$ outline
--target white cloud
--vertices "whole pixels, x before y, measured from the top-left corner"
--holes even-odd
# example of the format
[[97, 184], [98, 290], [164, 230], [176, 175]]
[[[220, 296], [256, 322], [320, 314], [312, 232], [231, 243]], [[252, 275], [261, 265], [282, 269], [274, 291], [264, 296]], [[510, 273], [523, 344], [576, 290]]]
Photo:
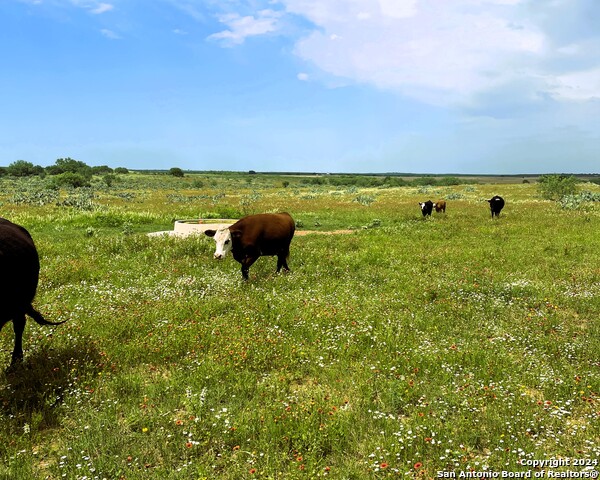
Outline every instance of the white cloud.
[[90, 12], [94, 14], [100, 14], [113, 10], [114, 6], [110, 4], [105, 3], [101, 3], [96, 6], [92, 8], [91, 8]]
[[[228, 28], [208, 37], [230, 46], [242, 44], [248, 37], [266, 34], [296, 35], [294, 54], [325, 74], [318, 77], [329, 85], [359, 83], [393, 91], [431, 104], [471, 106], [484, 99], [497, 98], [497, 93], [520, 87], [520, 101], [541, 102], [545, 97], [568, 101], [597, 98], [599, 89], [595, 77], [600, 68], [599, 36], [590, 19], [600, 8], [591, 9], [589, 0], [554, 0], [542, 11], [532, 8], [528, 0], [239, 0], [220, 4], [220, 8], [235, 8], [237, 12], [220, 15], [217, 19]], [[563, 21], [567, 14], [570, 22]]]
[[379, 5], [383, 16], [394, 18], [404, 18], [413, 16], [417, 10], [417, 0], [379, 0]]
[[557, 76], [555, 80], [555, 85], [552, 92], [554, 97], [558, 100], [565, 100], [582, 101], [592, 99], [600, 99], [600, 66], [586, 71], [579, 71]]
[[228, 29], [211, 35], [207, 38], [224, 42], [226, 44], [242, 44], [246, 38], [274, 32], [278, 29], [278, 22], [282, 13], [269, 9], [257, 11], [256, 16], [250, 15], [243, 16], [237, 13], [225, 14], [219, 16], [219, 21], [227, 26]]
[[298, 80], [303, 81], [307, 81], [309, 80], [309, 76], [307, 73], [301, 72], [302, 73], [298, 73], [297, 76]]
[[186, 0], [168, 0], [172, 5], [181, 11], [197, 21], [202, 22], [206, 21], [206, 17], [200, 10], [197, 6], [191, 3]]
[[[515, 75], [515, 70], [528, 69], [528, 58], [543, 51], [544, 37], [534, 26], [521, 22], [522, 28], [515, 28], [509, 11], [503, 11], [501, 4], [507, 4], [509, 0], [428, 0], [351, 0], [347, 2], [339, 0], [283, 0], [290, 12], [304, 16], [314, 22], [318, 28], [296, 44], [296, 54], [328, 73], [383, 88], [396, 90], [432, 103], [451, 103], [460, 101], [471, 95], [509, 80]], [[483, 4], [494, 4], [499, 10], [481, 8]]]
[[117, 33], [109, 29], [101, 29], [100, 31], [103, 36], [112, 40], [117, 40], [121, 38]]

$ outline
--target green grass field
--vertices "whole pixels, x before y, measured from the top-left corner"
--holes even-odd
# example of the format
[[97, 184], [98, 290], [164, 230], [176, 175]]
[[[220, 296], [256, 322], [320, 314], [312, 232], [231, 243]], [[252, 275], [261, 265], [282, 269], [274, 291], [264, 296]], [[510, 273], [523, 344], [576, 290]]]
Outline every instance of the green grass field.
[[[544, 475], [570, 470], [590, 474], [600, 457], [600, 204], [586, 201], [573, 210], [539, 198], [535, 184], [480, 184], [433, 187], [362, 188], [354, 186], [311, 185], [298, 178], [267, 176], [189, 175], [183, 178], [130, 174], [109, 187], [96, 180], [92, 189], [65, 191], [48, 190], [43, 179], [0, 180], [0, 215], [26, 227], [35, 239], [41, 258], [41, 278], [35, 305], [50, 321], [68, 321], [55, 329], [28, 322], [24, 340], [25, 360], [16, 370], [0, 373], [0, 479], [313, 479], [433, 478], [465, 472], [529, 472], [532, 460], [567, 459], [571, 465], [544, 469]], [[296, 236], [291, 244], [290, 274], [275, 274], [275, 257], [261, 258], [250, 270], [250, 281], [242, 282], [239, 264], [231, 258], [214, 261], [212, 238], [149, 238], [145, 233], [172, 229], [175, 218], [221, 217], [288, 210], [302, 229], [323, 232], [350, 228], [350, 234]], [[9, 365], [14, 336], [10, 323], [0, 332], [0, 370]], [[447, 212], [423, 220], [417, 201], [447, 199]], [[486, 199], [500, 193], [508, 202], [499, 219], [491, 220]], [[586, 183], [580, 188], [600, 193], [600, 186]]]

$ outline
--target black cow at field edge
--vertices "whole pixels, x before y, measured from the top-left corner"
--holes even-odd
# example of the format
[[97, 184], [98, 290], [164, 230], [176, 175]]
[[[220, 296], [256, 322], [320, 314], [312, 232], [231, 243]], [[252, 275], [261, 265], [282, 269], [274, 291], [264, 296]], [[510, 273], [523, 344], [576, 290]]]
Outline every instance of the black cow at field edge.
[[33, 308], [32, 303], [37, 289], [40, 269], [38, 253], [32, 238], [26, 229], [0, 217], [0, 329], [8, 322], [12, 320], [14, 330], [15, 340], [11, 366], [23, 359], [22, 340], [27, 314], [40, 325], [57, 325], [64, 322], [53, 323], [48, 321], [37, 311]]
[[285, 271], [289, 271], [287, 260], [290, 244], [295, 232], [295, 222], [287, 212], [273, 214], [267, 213], [246, 216], [229, 227], [218, 230], [206, 230], [204, 234], [214, 238], [216, 243], [215, 258], [220, 259], [224, 258], [230, 249], [235, 260], [241, 264], [242, 277], [247, 280], [250, 266], [261, 256], [277, 256], [277, 273], [283, 267]]
[[434, 205], [432, 201], [428, 200], [428, 201], [419, 203], [420, 206], [424, 217], [429, 216], [433, 213], [432, 212]]
[[499, 217], [500, 213], [503, 208], [505, 204], [505, 202], [503, 198], [497, 195], [486, 201], [489, 202], [490, 206], [491, 213], [491, 217], [494, 218], [494, 216]]

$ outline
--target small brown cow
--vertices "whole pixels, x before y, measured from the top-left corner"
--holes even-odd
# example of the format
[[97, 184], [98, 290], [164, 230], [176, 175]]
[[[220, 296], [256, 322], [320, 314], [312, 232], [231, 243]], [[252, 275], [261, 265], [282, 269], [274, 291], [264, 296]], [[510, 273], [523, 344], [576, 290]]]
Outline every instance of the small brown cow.
[[206, 230], [204, 234], [214, 238], [216, 243], [215, 258], [220, 259], [224, 258], [230, 249], [235, 260], [241, 264], [242, 277], [247, 280], [250, 266], [261, 256], [277, 256], [277, 273], [283, 268], [288, 271], [287, 259], [291, 241], [295, 231], [295, 223], [291, 216], [286, 212], [274, 214], [257, 214], [244, 217], [229, 227], [217, 230]]
[[434, 208], [437, 213], [441, 212], [445, 213], [446, 209], [446, 201], [444, 200], [439, 200], [433, 204]]
[[46, 320], [32, 305], [38, 284], [40, 267], [38, 254], [32, 238], [26, 229], [5, 219], [0, 218], [0, 329], [8, 322], [12, 320], [15, 337], [11, 366], [17, 364], [23, 358], [22, 339], [27, 315], [41, 325], [57, 325], [64, 322], [53, 323]]

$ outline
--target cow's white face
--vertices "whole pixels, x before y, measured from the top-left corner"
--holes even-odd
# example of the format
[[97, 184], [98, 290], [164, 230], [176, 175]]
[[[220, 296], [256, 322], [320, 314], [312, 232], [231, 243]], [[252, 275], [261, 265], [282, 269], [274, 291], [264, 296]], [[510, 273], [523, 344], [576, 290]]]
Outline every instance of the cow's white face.
[[422, 212], [425, 208], [426, 204], [424, 203], [419, 203], [420, 206], [422, 210]]
[[214, 255], [214, 259], [221, 259], [225, 257], [232, 247], [232, 237], [229, 228], [225, 228], [215, 231], [208, 231], [204, 232], [209, 236], [211, 236], [214, 238], [216, 245], [216, 249]]

